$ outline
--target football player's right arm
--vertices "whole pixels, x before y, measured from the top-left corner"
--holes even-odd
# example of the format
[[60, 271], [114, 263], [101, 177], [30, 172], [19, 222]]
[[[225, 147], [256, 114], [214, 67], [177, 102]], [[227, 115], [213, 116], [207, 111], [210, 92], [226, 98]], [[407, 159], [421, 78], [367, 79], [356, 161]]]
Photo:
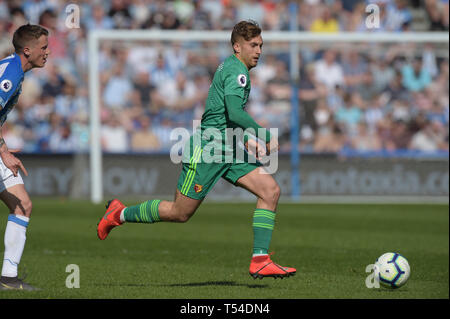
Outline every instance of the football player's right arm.
[[225, 95], [225, 105], [227, 112], [229, 120], [238, 126], [244, 129], [253, 129], [257, 135], [260, 130], [264, 132], [263, 136], [257, 136], [266, 142], [266, 143], [270, 141], [271, 136], [269, 131], [259, 125], [243, 108], [243, 100], [241, 97], [234, 95]]
[[[263, 128], [257, 123], [253, 119], [244, 109], [244, 94], [248, 74], [244, 74], [245, 72], [238, 68], [232, 68], [234, 67], [224, 70], [223, 80], [224, 82], [224, 101], [226, 111], [228, 115], [228, 120], [238, 126], [245, 130], [250, 128], [254, 130], [256, 136], [266, 143], [266, 153], [270, 154], [272, 150], [278, 150], [279, 148], [276, 138], [271, 136], [269, 130]], [[247, 135], [244, 135], [244, 143], [248, 150]], [[243, 77], [244, 79], [244, 83], [238, 80]]]
[[[266, 143], [267, 155], [279, 149], [277, 139], [270, 135], [270, 131], [262, 127], [257, 123], [254, 120], [243, 108], [243, 100], [241, 97], [234, 95], [225, 95], [225, 107], [227, 111], [228, 117], [229, 120], [238, 126], [244, 129], [244, 130], [250, 128], [254, 130], [258, 137]], [[258, 129], [262, 129], [264, 133], [263, 133], [261, 137], [258, 133], [261, 131]], [[246, 139], [243, 144], [247, 144]], [[246, 145], [247, 149], [249, 147]]]

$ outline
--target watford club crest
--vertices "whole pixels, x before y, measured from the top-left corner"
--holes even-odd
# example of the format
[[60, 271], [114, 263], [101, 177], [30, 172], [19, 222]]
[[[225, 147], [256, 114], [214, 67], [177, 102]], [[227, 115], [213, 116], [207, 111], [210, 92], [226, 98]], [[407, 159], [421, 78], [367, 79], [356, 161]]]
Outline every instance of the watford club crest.
[[195, 183], [194, 188], [195, 192], [198, 193], [202, 191], [202, 185], [196, 184]]

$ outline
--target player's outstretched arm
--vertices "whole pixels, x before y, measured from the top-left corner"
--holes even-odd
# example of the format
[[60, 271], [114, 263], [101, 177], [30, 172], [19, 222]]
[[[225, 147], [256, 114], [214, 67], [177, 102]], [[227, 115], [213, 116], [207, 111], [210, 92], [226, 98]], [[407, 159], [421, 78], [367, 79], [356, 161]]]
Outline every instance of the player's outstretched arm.
[[28, 175], [27, 171], [20, 160], [13, 155], [13, 153], [16, 153], [20, 151], [18, 150], [9, 150], [2, 135], [2, 130], [0, 126], [0, 156], [5, 166], [12, 171], [12, 172], [15, 177], [18, 175], [18, 171], [20, 168], [27, 177]]

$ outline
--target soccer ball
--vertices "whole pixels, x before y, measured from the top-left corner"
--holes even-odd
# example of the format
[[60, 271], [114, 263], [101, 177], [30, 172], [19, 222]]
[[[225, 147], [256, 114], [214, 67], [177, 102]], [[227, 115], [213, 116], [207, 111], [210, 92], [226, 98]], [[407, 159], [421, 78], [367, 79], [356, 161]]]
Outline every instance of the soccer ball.
[[407, 259], [398, 253], [388, 252], [379, 257], [375, 263], [375, 275], [379, 282], [383, 287], [395, 289], [400, 287], [404, 285], [408, 280], [410, 276], [410, 267]]

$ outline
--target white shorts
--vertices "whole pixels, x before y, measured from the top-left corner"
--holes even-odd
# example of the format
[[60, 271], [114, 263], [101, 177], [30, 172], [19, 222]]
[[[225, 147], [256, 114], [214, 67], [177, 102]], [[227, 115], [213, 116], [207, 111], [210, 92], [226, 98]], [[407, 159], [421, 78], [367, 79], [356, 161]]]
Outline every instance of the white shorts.
[[14, 176], [11, 170], [6, 167], [0, 156], [0, 193], [2, 192], [6, 189], [18, 184], [24, 184], [23, 180], [19, 172], [18, 173], [17, 177]]

